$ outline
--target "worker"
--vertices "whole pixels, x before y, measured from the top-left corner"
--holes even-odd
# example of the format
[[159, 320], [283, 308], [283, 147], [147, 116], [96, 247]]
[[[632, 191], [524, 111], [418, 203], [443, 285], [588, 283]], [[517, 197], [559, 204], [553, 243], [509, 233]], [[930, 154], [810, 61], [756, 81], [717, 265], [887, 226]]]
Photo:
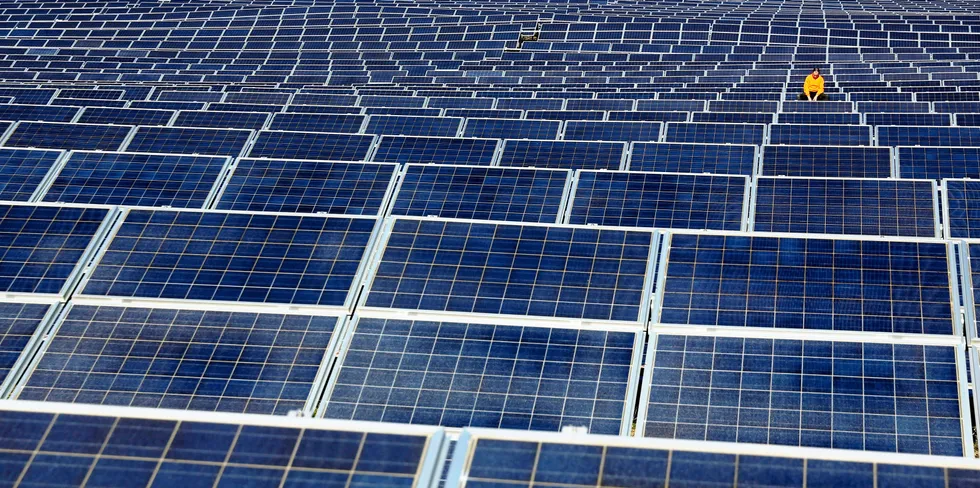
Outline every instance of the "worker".
[[814, 68], [811, 74], [807, 76], [804, 84], [803, 93], [799, 95], [798, 99], [803, 100], [816, 101], [814, 100], [824, 101], [828, 98], [825, 92], [824, 78], [820, 74], [819, 68]]

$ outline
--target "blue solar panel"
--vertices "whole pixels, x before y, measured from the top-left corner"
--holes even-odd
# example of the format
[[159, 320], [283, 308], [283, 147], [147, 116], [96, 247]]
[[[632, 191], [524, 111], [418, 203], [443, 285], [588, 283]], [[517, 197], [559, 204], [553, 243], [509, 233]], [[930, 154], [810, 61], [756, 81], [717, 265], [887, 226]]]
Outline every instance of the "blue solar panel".
[[349, 307], [363, 257], [372, 238], [376, 220], [367, 218], [330, 217], [213, 212], [130, 210], [84, 287], [84, 295], [143, 298], [188, 299]]
[[291, 410], [308, 409], [307, 401], [338, 324], [338, 317], [235, 312], [75, 305], [56, 327], [20, 392], [18, 399], [27, 400], [285, 415]]
[[777, 145], [763, 147], [761, 174], [769, 176], [832, 177], [853, 178], [889, 178], [892, 173], [892, 162], [891, 151], [885, 147], [827, 146], [786, 146]]
[[647, 286], [645, 274], [649, 264], [653, 235], [648, 232], [605, 229], [427, 220], [400, 218], [395, 220], [365, 303], [367, 307], [506, 315], [570, 318], [637, 322], [645, 313], [644, 296]]
[[563, 100], [557, 99], [540, 99], [518, 98], [498, 98], [496, 106], [497, 109], [544, 110], [559, 111], [563, 109]]
[[818, 103], [814, 103], [807, 101], [801, 101], [794, 100], [790, 101], [784, 101], [781, 106], [781, 112], [798, 112], [811, 113], [815, 112], [828, 113], [851, 113], [855, 111], [852, 103], [847, 101], [825, 101]]
[[769, 128], [770, 132], [769, 144], [778, 145], [823, 145], [846, 146], [871, 146], [871, 128], [867, 126], [841, 125], [829, 125], [825, 126], [815, 125], [772, 124]]
[[868, 101], [866, 102], [859, 102], [857, 105], [858, 112], [865, 113], [872, 113], [876, 112], [883, 113], [887, 112], [894, 113], [927, 113], [931, 112], [929, 103], [903, 102], [897, 102]]
[[28, 201], [49, 171], [63, 154], [62, 151], [17, 149], [0, 148], [0, 200], [13, 201]]
[[713, 173], [720, 174], [753, 175], [755, 170], [756, 147], [749, 145], [721, 145], [678, 143], [635, 143], [632, 147], [628, 170], [633, 171], [647, 171], [693, 173]]
[[656, 173], [584, 171], [578, 173], [568, 222], [572, 224], [591, 224], [620, 226], [697, 229], [739, 230], [747, 213], [748, 177], [726, 176]]
[[847, 234], [925, 237], [937, 237], [937, 195], [934, 182], [925, 180], [904, 180], [779, 178], [762, 177], [756, 180], [754, 231], [835, 234]]
[[209, 203], [209, 197], [228, 159], [224, 157], [173, 155], [133, 153], [83, 152], [72, 152], [43, 197], [43, 201], [71, 203], [140, 206], [166, 206], [178, 208], [202, 208]]
[[855, 113], [808, 113], [799, 112], [795, 113], [779, 113], [777, 122], [781, 124], [810, 125], [857, 125], [861, 124], [861, 114]]
[[192, 127], [238, 129], [259, 130], [263, 128], [270, 114], [259, 112], [231, 112], [209, 111], [181, 111], [171, 125], [175, 127]]
[[873, 126], [901, 125], [918, 126], [951, 126], [951, 118], [949, 114], [922, 113], [867, 113], [865, 116], [865, 124]]
[[374, 142], [374, 136], [368, 135], [338, 134], [303, 132], [261, 131], [258, 135], [252, 147], [248, 153], [248, 157], [257, 158], [303, 159], [312, 160], [359, 161], [365, 160]]
[[733, 124], [711, 123], [678, 123], [672, 122], [667, 124], [664, 141], [669, 142], [692, 143], [761, 145], [764, 140], [766, 126], [761, 124]]
[[395, 320], [359, 317], [356, 322], [349, 348], [341, 355], [337, 377], [328, 388], [324, 414], [327, 418], [465, 427], [471, 426], [529, 430], [557, 431], [566, 426], [587, 426], [590, 433], [621, 434], [632, 406], [627, 403], [632, 363], [638, 360], [637, 334], [627, 332], [405, 320]]
[[595, 141], [623, 141], [627, 142], [640, 141], [657, 141], [660, 137], [662, 123], [656, 122], [647, 122], [639, 121], [635, 122], [623, 121], [604, 122], [600, 121], [567, 121], [565, 127], [563, 139], [568, 140]]
[[745, 452], [744, 447], [714, 444], [702, 451], [695, 446], [673, 447], [638, 439], [626, 441], [616, 438], [596, 438], [585, 441], [569, 439], [560, 434], [554, 436], [538, 433], [531, 437], [499, 436], [483, 431], [470, 431], [459, 441], [453, 454], [454, 464], [446, 485], [463, 488], [541, 486], [694, 487], [724, 487], [741, 486], [795, 488], [816, 487], [871, 487], [886, 488], [931, 487], [969, 487], [980, 483], [980, 471], [968, 460], [902, 455], [890, 456], [887, 460], [868, 458], [857, 460], [854, 452], [806, 453], [784, 448], [767, 456]]
[[560, 121], [530, 120], [490, 119], [469, 118], [465, 123], [463, 137], [476, 137], [506, 139], [557, 139], [560, 126]]
[[444, 438], [441, 432], [411, 432], [326, 422], [262, 423], [255, 417], [224, 418], [189, 416], [176, 411], [143, 419], [142, 412], [121, 408], [76, 406], [71, 408], [7, 402], [0, 418], [0, 446], [4, 451], [5, 472], [3, 480], [12, 484], [19, 479], [23, 486], [177, 486], [187, 487], [218, 486], [330, 486], [336, 485], [401, 487], [426, 486], [434, 474], [433, 455]]
[[665, 111], [660, 112], [654, 111], [641, 111], [619, 112], [614, 111], [608, 113], [608, 120], [613, 121], [648, 121], [671, 122], [687, 122], [689, 117], [689, 112]]
[[897, 147], [899, 176], [903, 178], [920, 178], [940, 180], [946, 178], [980, 178], [980, 148], [972, 147]]
[[227, 156], [237, 157], [244, 148], [252, 135], [252, 131], [231, 129], [187, 128], [173, 127], [139, 127], [132, 139], [126, 146], [126, 151], [137, 152], [178, 154], [197, 154]]
[[379, 215], [383, 210], [398, 167], [394, 164], [283, 160], [246, 158], [239, 160], [229, 182], [219, 198], [216, 208], [234, 210], [345, 214], [356, 215]]
[[360, 131], [366, 117], [362, 115], [337, 114], [278, 113], [274, 115], [269, 130], [280, 130], [314, 132], [343, 133], [356, 133]]
[[972, 147], [980, 146], [980, 127], [938, 127], [916, 126], [878, 126], [876, 129], [878, 145], [885, 146], [949, 146]]
[[44, 322], [49, 309], [49, 305], [41, 304], [11, 303], [0, 303], [0, 385], [4, 385], [13, 368], [17, 363], [39, 328]]
[[87, 107], [76, 122], [81, 123], [104, 124], [131, 125], [167, 125], [175, 112], [168, 110], [113, 108]]
[[532, 120], [587, 120], [600, 121], [605, 118], [604, 112], [577, 111], [555, 110], [532, 110], [526, 112], [526, 118]]
[[368, 115], [390, 115], [416, 117], [438, 117], [442, 115], [441, 109], [417, 108], [380, 107], [366, 107], [363, 112]]
[[18, 105], [4, 104], [0, 106], [0, 120], [15, 121], [23, 121], [68, 122], [72, 121], [81, 109], [76, 107], [62, 106], [34, 105]]
[[174, 102], [152, 101], [132, 101], [129, 106], [131, 108], [144, 108], [151, 109], [174, 110], [204, 110], [206, 104], [198, 102]]
[[373, 161], [408, 163], [462, 164], [488, 166], [493, 162], [497, 146], [499, 141], [495, 139], [453, 138], [443, 138], [404, 136], [382, 136], [378, 142], [377, 149], [373, 157]]
[[368, 134], [387, 135], [400, 135], [446, 137], [453, 137], [457, 135], [464, 119], [447, 117], [419, 117], [388, 115], [370, 115], [364, 132]]
[[557, 170], [514, 168], [493, 168], [472, 166], [414, 165], [407, 166], [393, 203], [390, 215], [432, 216], [488, 220], [553, 223], [558, 221], [566, 187], [571, 177], [571, 172], [567, 170]]
[[944, 181], [944, 208], [946, 212], [945, 225], [945, 233], [947, 238], [980, 238], [980, 181], [967, 179], [949, 179]]
[[551, 141], [529, 140], [507, 140], [504, 144], [499, 165], [504, 166], [514, 166], [571, 169], [603, 169], [616, 170], [621, 169], [626, 151], [626, 144], [618, 142]]
[[523, 119], [523, 111], [519, 110], [485, 109], [446, 109], [444, 115], [448, 117], [477, 118], [504, 119]]
[[3, 143], [6, 146], [19, 147], [76, 150], [98, 150], [111, 151], [118, 150], [126, 139], [132, 127], [128, 126], [80, 124], [69, 124], [42, 122], [19, 122]]
[[76, 269], [110, 211], [105, 208], [89, 208], [17, 205], [0, 205], [0, 291], [11, 293], [33, 293], [62, 294], [73, 279]]
[[697, 100], [637, 100], [636, 111], [657, 111], [662, 112], [666, 111], [689, 112], [696, 112], [705, 111], [706, 102]]
[[758, 113], [767, 113], [771, 114], [779, 111], [779, 101], [744, 101], [746, 100], [724, 101], [715, 100], [708, 102], [708, 110], [711, 112], [735, 112]]
[[779, 339], [729, 338], [659, 335], [650, 347], [648, 409], [642, 423], [646, 437], [725, 441], [732, 442], [958, 456], [965, 453], [958, 384], [957, 354], [954, 347]]
[[819, 238], [728, 236], [672, 234], [665, 277], [657, 321], [664, 324], [830, 330], [951, 335], [960, 319], [952, 313], [948, 245], [943, 242], [868, 241]]
[[735, 112], [696, 112], [692, 114], [692, 122], [727, 123], [762, 124], [769, 124], [773, 122], [773, 114], [769, 113]]
[[[966, 243], [970, 273], [970, 281], [969, 285], [973, 288], [965, 291], [970, 295], [966, 298], [972, 299], [972, 314], [968, 314], [969, 319], [974, 323], [968, 323], [968, 335], [975, 343], [980, 336], [980, 321], [977, 321], [977, 317], [980, 317], [980, 243]], [[970, 300], [965, 303], [970, 304]]]

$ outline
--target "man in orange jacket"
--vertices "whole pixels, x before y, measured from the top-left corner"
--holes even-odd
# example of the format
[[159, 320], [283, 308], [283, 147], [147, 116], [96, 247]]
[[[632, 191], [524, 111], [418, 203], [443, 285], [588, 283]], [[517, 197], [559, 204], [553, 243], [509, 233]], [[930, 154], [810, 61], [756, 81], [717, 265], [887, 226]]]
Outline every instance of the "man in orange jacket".
[[824, 91], [824, 79], [820, 74], [819, 68], [814, 68], [811, 75], [807, 76], [804, 85], [803, 93], [799, 95], [798, 100], [805, 100], [814, 101], [817, 100], [822, 101], [828, 98]]

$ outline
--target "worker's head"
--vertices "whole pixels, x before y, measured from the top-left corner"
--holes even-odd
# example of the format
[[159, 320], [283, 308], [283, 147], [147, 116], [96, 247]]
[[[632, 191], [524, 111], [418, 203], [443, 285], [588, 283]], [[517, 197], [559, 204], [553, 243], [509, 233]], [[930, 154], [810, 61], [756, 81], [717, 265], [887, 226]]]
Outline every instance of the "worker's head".
[[820, 77], [820, 69], [818, 68], [814, 68], [811, 74], [814, 79], [815, 79]]

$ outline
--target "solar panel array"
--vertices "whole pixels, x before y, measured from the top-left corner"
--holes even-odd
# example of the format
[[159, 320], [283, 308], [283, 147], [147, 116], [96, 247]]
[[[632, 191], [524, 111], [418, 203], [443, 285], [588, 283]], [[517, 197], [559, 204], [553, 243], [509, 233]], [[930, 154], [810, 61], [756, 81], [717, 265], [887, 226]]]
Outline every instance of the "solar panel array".
[[[764, 0], [549, 3], [422, 0], [406, 5], [378, 0], [328, 4], [285, 1], [93, 4], [44, 1], [0, 7], [0, 451], [0, 485], [129, 486], [640, 486], [976, 486], [980, 399], [972, 379], [980, 372], [980, 49], [980, 22], [970, 1], [849, 0], [815, 6]], [[814, 66], [822, 68], [828, 101], [798, 101], [802, 82]]]

